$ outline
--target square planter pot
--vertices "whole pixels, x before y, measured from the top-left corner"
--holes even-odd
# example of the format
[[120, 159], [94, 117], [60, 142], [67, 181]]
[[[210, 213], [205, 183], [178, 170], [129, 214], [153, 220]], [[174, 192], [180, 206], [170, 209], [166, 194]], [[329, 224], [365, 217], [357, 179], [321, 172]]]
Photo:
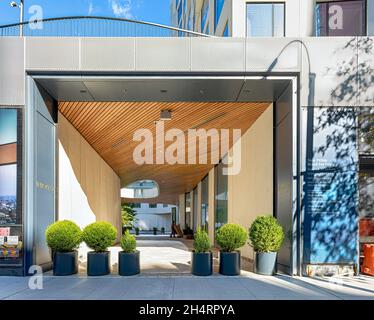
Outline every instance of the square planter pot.
[[101, 276], [106, 275], [110, 273], [110, 254], [109, 250], [104, 252], [88, 252], [87, 257], [87, 275], [92, 276]]
[[219, 263], [219, 273], [223, 275], [233, 276], [240, 275], [241, 265], [241, 256], [239, 251], [230, 252], [226, 252], [220, 251], [219, 258], [220, 256]]
[[140, 252], [138, 251], [131, 253], [126, 253], [122, 251], [118, 253], [118, 271], [119, 275], [124, 276], [130, 276], [135, 275], [140, 273]]
[[200, 253], [192, 252], [191, 257], [192, 270], [192, 274], [198, 276], [207, 276], [212, 275], [213, 271], [213, 257], [212, 252]]
[[56, 276], [63, 276], [75, 274], [78, 272], [78, 253], [77, 251], [74, 251], [70, 252], [54, 252], [53, 255], [53, 274]]
[[277, 253], [275, 252], [266, 252], [262, 253], [256, 253], [256, 259], [255, 268], [256, 266], [255, 272], [262, 275], [268, 275], [270, 276], [275, 274]]

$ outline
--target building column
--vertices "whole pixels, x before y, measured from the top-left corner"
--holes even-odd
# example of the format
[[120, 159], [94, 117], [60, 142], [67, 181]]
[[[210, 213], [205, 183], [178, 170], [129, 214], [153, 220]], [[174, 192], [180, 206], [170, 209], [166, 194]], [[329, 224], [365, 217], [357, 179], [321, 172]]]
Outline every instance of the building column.
[[201, 181], [200, 181], [197, 187], [197, 213], [196, 217], [197, 219], [196, 224], [196, 228], [198, 231], [201, 227], [201, 218], [202, 214], [201, 210], [202, 192], [202, 190], [201, 185], [202, 185]]
[[309, 37], [314, 36], [315, 11], [316, 1], [317, 0], [304, 0], [300, 2], [300, 36], [303, 37]]
[[179, 223], [182, 230], [185, 226], [185, 194], [180, 194], [179, 197], [179, 204], [178, 209], [179, 219]]
[[194, 207], [194, 200], [193, 191], [194, 190], [190, 191], [190, 212], [189, 221], [186, 221], [186, 222], [191, 229], [193, 229], [193, 223]]
[[208, 180], [208, 230], [209, 238], [212, 243], [214, 243], [214, 236], [215, 230], [214, 226], [215, 216], [215, 170], [214, 168], [210, 170]]

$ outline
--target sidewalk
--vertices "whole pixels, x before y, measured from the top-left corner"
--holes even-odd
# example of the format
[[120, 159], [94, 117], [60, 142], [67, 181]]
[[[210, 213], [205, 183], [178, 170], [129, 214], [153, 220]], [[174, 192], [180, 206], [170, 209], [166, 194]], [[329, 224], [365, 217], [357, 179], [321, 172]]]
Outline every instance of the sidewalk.
[[351, 278], [316, 278], [292, 277], [285, 275], [279, 275], [272, 277], [261, 276], [253, 273], [250, 265], [243, 263], [241, 276], [233, 277], [222, 276], [218, 274], [218, 262], [216, 249], [214, 252], [214, 275], [209, 277], [197, 277], [191, 275], [190, 267], [192, 240], [169, 239], [165, 238], [159, 239], [139, 239], [137, 243], [141, 256], [141, 274], [133, 277], [122, 277], [117, 274], [118, 255], [119, 247], [110, 247], [111, 253], [112, 274], [104, 277], [86, 277], [86, 254], [88, 249], [84, 246], [80, 250], [80, 269], [78, 274], [66, 277], [54, 277], [50, 271], [43, 275], [43, 290], [30, 290], [28, 284], [30, 278], [8, 277], [0, 277], [0, 299], [70, 299], [74, 300], [93, 299], [106, 299], [183, 300], [209, 300], [236, 299], [245, 300], [268, 299], [282, 300], [337, 299], [374, 299], [374, 277], [362, 276]]
[[226, 277], [215, 274], [211, 277], [179, 276], [146, 276], [122, 277], [115, 275], [100, 277], [73, 276], [65, 277], [44, 276], [43, 290], [29, 290], [28, 285], [29, 278], [7, 277], [0, 277], [0, 299], [55, 300], [59, 299], [66, 300], [89, 300], [93, 299], [106, 300], [131, 300], [136, 299], [143, 300], [220, 300], [224, 299], [233, 300], [252, 300], [263, 299], [286, 300], [329, 300], [374, 299], [374, 278], [363, 276], [343, 279], [340, 284], [334, 284], [325, 279], [313, 279], [280, 275], [273, 277], [265, 277], [249, 273], [244, 276], [234, 277]]

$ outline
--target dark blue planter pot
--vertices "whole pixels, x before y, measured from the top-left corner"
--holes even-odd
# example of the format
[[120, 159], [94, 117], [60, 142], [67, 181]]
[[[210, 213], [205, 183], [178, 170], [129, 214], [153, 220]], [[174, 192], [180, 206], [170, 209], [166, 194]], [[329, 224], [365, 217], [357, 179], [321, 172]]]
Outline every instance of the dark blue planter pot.
[[87, 274], [90, 276], [101, 276], [106, 275], [110, 273], [110, 254], [109, 250], [104, 252], [88, 252], [87, 257]]
[[201, 253], [192, 252], [191, 262], [192, 266], [192, 274], [198, 276], [208, 276], [212, 274], [213, 272], [213, 256], [211, 252]]
[[220, 251], [219, 258], [220, 256], [219, 263], [219, 273], [223, 275], [234, 276], [240, 275], [241, 265], [240, 251], [228, 252], [226, 252]]
[[256, 273], [263, 275], [268, 275], [270, 276], [275, 274], [276, 268], [276, 263], [277, 253], [275, 252], [267, 252], [263, 253], [256, 253], [256, 265], [255, 263], [256, 269]]
[[53, 255], [53, 274], [56, 276], [65, 276], [75, 274], [78, 272], [78, 253], [77, 251], [74, 251], [70, 252], [54, 252]]
[[133, 253], [126, 253], [122, 251], [118, 253], [118, 271], [119, 275], [124, 276], [130, 276], [135, 275], [140, 273], [140, 253], [141, 252], [137, 251]]

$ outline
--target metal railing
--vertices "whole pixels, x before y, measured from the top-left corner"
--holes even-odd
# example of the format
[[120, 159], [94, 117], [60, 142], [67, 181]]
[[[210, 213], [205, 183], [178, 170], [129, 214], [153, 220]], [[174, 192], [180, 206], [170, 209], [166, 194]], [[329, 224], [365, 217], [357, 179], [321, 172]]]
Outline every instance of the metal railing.
[[183, 29], [176, 28], [160, 24], [123, 18], [119, 18], [95, 16], [71, 16], [67, 17], [50, 18], [5, 25], [0, 26], [0, 37], [13, 36], [19, 36], [22, 28], [22, 35], [32, 37], [47, 37], [51, 36], [58, 37], [213, 37], [210, 35], [205, 34]]

